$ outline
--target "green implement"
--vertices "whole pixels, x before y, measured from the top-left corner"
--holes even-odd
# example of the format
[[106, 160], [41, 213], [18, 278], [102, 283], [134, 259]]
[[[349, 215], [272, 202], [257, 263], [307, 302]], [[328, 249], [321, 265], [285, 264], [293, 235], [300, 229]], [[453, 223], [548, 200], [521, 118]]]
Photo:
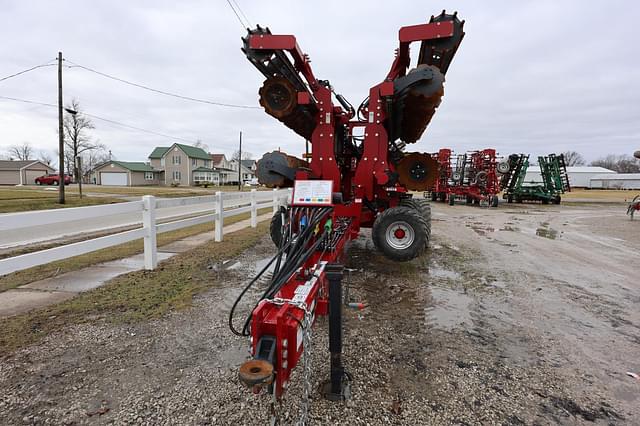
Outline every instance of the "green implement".
[[570, 185], [563, 155], [550, 154], [547, 156], [539, 156], [538, 159], [542, 181], [538, 182], [531, 181], [526, 183], [526, 175], [529, 165], [529, 155], [525, 154], [511, 154], [508, 159], [510, 167], [510, 171], [502, 176], [501, 184], [504, 191], [502, 196], [510, 203], [514, 202], [519, 203], [526, 201], [538, 201], [544, 204], [559, 204], [561, 200], [561, 194], [570, 191]]

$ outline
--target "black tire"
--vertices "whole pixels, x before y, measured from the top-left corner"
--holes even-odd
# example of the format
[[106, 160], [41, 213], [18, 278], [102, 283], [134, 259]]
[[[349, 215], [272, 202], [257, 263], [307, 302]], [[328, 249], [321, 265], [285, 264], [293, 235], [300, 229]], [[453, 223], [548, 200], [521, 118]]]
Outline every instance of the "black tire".
[[451, 207], [452, 206], [455, 204], [455, 196], [453, 194], [449, 194], [449, 198], [448, 203]]
[[471, 196], [467, 195], [466, 198], [466, 204], [470, 205], [471, 204], [475, 201], [474, 200]]
[[437, 199], [438, 194], [435, 192], [431, 192], [431, 199], [432, 201], [436, 201]]
[[408, 198], [400, 200], [400, 206], [408, 207], [418, 211], [423, 218], [425, 222], [425, 231], [427, 236], [425, 244], [428, 246], [430, 238], [431, 232], [431, 206], [426, 199], [420, 199]]
[[276, 247], [280, 247], [282, 239], [282, 230], [283, 226], [282, 219], [282, 211], [280, 210], [274, 214], [271, 220], [269, 229], [272, 242], [274, 243]]
[[439, 195], [439, 199], [441, 202], [445, 202], [447, 197], [447, 194], [444, 192], [440, 192]]
[[490, 203], [490, 207], [492, 207], [497, 208], [499, 204], [499, 200], [497, 195], [493, 195], [491, 198]]
[[553, 200], [553, 204], [559, 205], [561, 202], [561, 197], [562, 196], [559, 195], [555, 196]]
[[[384, 256], [392, 260], [399, 261], [409, 261], [419, 256], [424, 252], [428, 240], [426, 230], [427, 226], [424, 218], [418, 210], [404, 206], [399, 206], [390, 208], [377, 215], [372, 230], [372, 237], [375, 247], [382, 252]], [[402, 236], [398, 236], [399, 231], [402, 231]]]
[[507, 201], [509, 204], [513, 203], [513, 197], [512, 195], [508, 195]]
[[542, 200], [542, 204], [544, 205], [548, 205], [549, 203], [549, 199], [543, 198]]

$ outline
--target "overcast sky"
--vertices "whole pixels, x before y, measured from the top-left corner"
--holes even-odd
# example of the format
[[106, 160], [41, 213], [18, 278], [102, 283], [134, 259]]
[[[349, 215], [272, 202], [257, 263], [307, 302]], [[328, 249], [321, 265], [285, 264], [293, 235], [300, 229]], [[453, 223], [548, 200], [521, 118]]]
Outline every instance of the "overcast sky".
[[[295, 34], [302, 49], [310, 55], [316, 77], [329, 80], [354, 106], [389, 72], [400, 26], [422, 23], [445, 7], [465, 19], [466, 36], [448, 72], [443, 102], [415, 150], [432, 152], [446, 146], [458, 151], [494, 147], [502, 154], [525, 152], [535, 155], [572, 149], [591, 160], [609, 153], [630, 154], [640, 146], [640, 3], [635, 1], [455, 1], [439, 2], [413, 1], [238, 1], [251, 23], [269, 26], [274, 33]], [[257, 106], [257, 92], [264, 79], [239, 50], [244, 31], [225, 0], [191, 1], [54, 1], [0, 0], [0, 77], [53, 60], [61, 49], [67, 60], [141, 84], [176, 93], [221, 102]], [[191, 141], [202, 140], [212, 151], [230, 154], [236, 149], [239, 130], [243, 131], [245, 149], [256, 156], [279, 147], [296, 156], [304, 151], [304, 141], [261, 109], [232, 109], [175, 99], [119, 83], [78, 68], [64, 69], [65, 102], [77, 97], [85, 111], [98, 116]], [[54, 151], [57, 145], [57, 109], [0, 99], [0, 151], [25, 140], [38, 149]], [[96, 120], [93, 136], [109, 147], [116, 159], [143, 162], [155, 146], [166, 146], [177, 140], [143, 133]], [[57, 102], [57, 68], [46, 67], [0, 82], [0, 95], [53, 104]]]

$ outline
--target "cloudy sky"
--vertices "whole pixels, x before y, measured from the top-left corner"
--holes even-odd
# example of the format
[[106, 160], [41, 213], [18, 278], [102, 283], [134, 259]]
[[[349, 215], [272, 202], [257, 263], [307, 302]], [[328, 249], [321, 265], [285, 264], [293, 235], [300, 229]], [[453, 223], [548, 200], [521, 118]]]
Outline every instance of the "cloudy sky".
[[[629, 154], [640, 147], [640, 3], [633, 1], [484, 1], [428, 2], [424, 1], [352, 2], [326, 0], [322, 2], [237, 0], [251, 23], [269, 26], [274, 33], [295, 34], [302, 49], [310, 55], [316, 76], [327, 80], [355, 106], [368, 94], [368, 88], [384, 78], [392, 62], [399, 26], [421, 23], [443, 8], [457, 11], [465, 23], [466, 36], [448, 72], [444, 100], [416, 149], [430, 152], [448, 146], [459, 152], [493, 146], [501, 153], [526, 152], [534, 155], [573, 149], [591, 160], [609, 153]], [[264, 78], [240, 53], [241, 38], [245, 32], [225, 0], [191, 1], [56, 1], [0, 0], [0, 78], [53, 60], [61, 49], [67, 61], [161, 90], [219, 102], [257, 106], [257, 91]], [[95, 119], [94, 137], [108, 146], [118, 160], [143, 161], [155, 146], [169, 145], [174, 141], [204, 141], [212, 152], [233, 153], [242, 129], [245, 149], [257, 156], [279, 147], [297, 156], [304, 151], [304, 141], [260, 109], [237, 109], [190, 102], [131, 87], [78, 68], [64, 68], [65, 102], [77, 97], [86, 113], [171, 136], [163, 137], [129, 129]], [[0, 99], [0, 153], [13, 144], [29, 142], [39, 150], [56, 150], [57, 109]], [[57, 69], [52, 65], [0, 82], [0, 96], [55, 104], [57, 100]]]

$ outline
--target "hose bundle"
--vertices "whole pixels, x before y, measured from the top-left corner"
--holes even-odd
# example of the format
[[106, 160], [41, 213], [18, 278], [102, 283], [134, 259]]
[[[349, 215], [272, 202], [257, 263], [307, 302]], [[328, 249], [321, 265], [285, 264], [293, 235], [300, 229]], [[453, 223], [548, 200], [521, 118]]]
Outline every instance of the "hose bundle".
[[[290, 278], [319, 247], [327, 240], [331, 230], [320, 226], [328, 217], [333, 207], [312, 208], [302, 207], [294, 207], [288, 210], [288, 218], [282, 221], [282, 236], [279, 249], [275, 255], [244, 288], [234, 303], [229, 314], [229, 327], [234, 334], [241, 336], [250, 336], [249, 328], [252, 317], [252, 313], [261, 301], [265, 299], [272, 299]], [[234, 312], [246, 293], [264, 274], [275, 261], [273, 274], [268, 286], [262, 294], [247, 317], [240, 332], [233, 325]]]

